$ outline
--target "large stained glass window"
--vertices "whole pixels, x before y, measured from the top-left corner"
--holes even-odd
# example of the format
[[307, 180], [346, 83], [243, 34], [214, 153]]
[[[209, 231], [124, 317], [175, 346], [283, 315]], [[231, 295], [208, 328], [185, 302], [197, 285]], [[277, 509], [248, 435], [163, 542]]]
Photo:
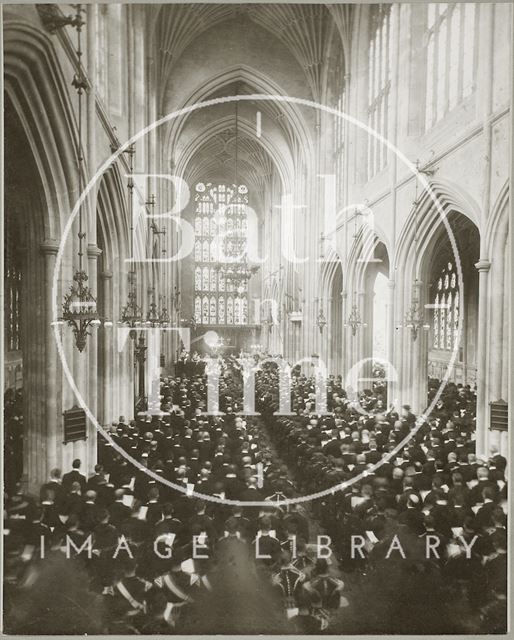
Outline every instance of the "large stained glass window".
[[248, 284], [238, 285], [225, 276], [224, 261], [227, 256], [241, 258], [241, 263], [247, 247], [248, 233], [247, 207], [248, 203], [248, 188], [244, 185], [218, 185], [200, 183], [196, 185], [194, 226], [195, 234], [194, 256], [195, 260], [194, 275], [194, 314], [196, 323], [204, 325], [248, 325]]
[[448, 262], [441, 271], [435, 282], [435, 296], [433, 300], [434, 313], [433, 314], [433, 347], [436, 349], [447, 350], [453, 350], [456, 345], [460, 312], [460, 294], [458, 286], [456, 269], [453, 262]]

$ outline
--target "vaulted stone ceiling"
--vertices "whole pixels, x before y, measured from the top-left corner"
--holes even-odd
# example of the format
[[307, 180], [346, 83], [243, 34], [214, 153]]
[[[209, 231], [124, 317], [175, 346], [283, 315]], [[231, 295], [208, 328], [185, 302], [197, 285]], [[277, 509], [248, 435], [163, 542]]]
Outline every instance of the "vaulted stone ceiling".
[[[353, 11], [352, 5], [299, 4], [275, 4], [171, 4], [161, 6], [155, 15], [155, 40], [159, 62], [159, 83], [164, 109], [183, 106], [193, 96], [201, 102], [215, 98], [268, 92], [254, 88], [251, 75], [255, 62], [248, 67], [250, 75], [245, 82], [243, 72], [239, 79], [203, 94], [201, 86], [194, 88], [194, 76], [182, 76], [185, 60], [203, 60], [202, 56], [209, 56], [209, 46], [223, 47], [223, 41], [218, 42], [212, 31], [217, 25], [223, 33], [230, 33], [231, 24], [236, 31], [246, 33], [253, 23], [274, 41], [281, 51], [276, 50], [276, 68], [283, 67], [281, 78], [296, 76], [305, 96], [319, 102], [322, 98], [331, 40], [350, 39]], [[307, 146], [305, 136], [298, 119], [287, 112], [293, 106], [271, 100], [254, 102], [253, 112], [262, 111], [263, 124], [266, 117], [266, 131], [277, 146], [274, 153], [250, 131], [256, 122], [250, 122], [249, 101], [239, 103], [238, 160], [238, 174], [254, 191], [263, 193], [275, 175], [298, 174], [298, 162], [304, 162]], [[189, 183], [220, 179], [233, 180], [235, 172], [235, 102], [228, 102], [208, 109], [212, 130], [206, 132], [201, 113], [191, 113], [170, 124], [167, 146], [172, 166], [180, 170]], [[270, 92], [296, 96], [295, 87], [289, 94], [275, 75], [273, 62], [267, 68], [269, 81], [276, 84], [276, 90]], [[239, 55], [231, 58], [229, 47], [226, 62], [220, 55], [216, 58], [221, 66], [243, 65]], [[276, 162], [279, 155], [283, 164], [280, 169]], [[254, 39], [252, 47], [262, 44]], [[207, 42], [203, 49], [196, 46]], [[209, 67], [211, 75], [216, 67]], [[239, 50], [243, 56], [244, 46]]]
[[[193, 134], [194, 150], [189, 156], [185, 166], [180, 167], [188, 183], [193, 184], [198, 181], [214, 181], [218, 179], [232, 181], [236, 180], [236, 111], [237, 113], [237, 174], [240, 182], [245, 182], [258, 197], [262, 196], [277, 169], [263, 142], [255, 133], [255, 120], [249, 121], [259, 109], [276, 123], [276, 131], [284, 141], [287, 148], [294, 147], [294, 133], [291, 129], [290, 124], [279, 104], [272, 101], [255, 102], [246, 100], [242, 102], [233, 101], [223, 105], [223, 117], [214, 120], [207, 134], [197, 130], [193, 117], [185, 121], [184, 126], [188, 136]], [[208, 95], [207, 100], [228, 96], [252, 95], [255, 91], [244, 81], [235, 81]]]
[[250, 4], [246, 5], [226, 4], [163, 5], [156, 18], [157, 28], [157, 38], [161, 55], [160, 78], [166, 78], [172, 71], [173, 65], [185, 49], [190, 44], [206, 30], [222, 22], [242, 15], [267, 30], [277, 38], [287, 47], [303, 69], [308, 84], [315, 99], [320, 97], [323, 78], [323, 65], [331, 31], [335, 24], [341, 38], [350, 38], [352, 11], [351, 5], [297, 4]]
[[[236, 181], [236, 136], [234, 127], [229, 127], [212, 137], [198, 149], [189, 164], [188, 178], [192, 184], [201, 180], [212, 180], [217, 177], [232, 181]], [[237, 141], [237, 176], [239, 181], [248, 183], [254, 192], [262, 192], [272, 176], [274, 169], [273, 163], [270, 157], [255, 138], [238, 132]]]

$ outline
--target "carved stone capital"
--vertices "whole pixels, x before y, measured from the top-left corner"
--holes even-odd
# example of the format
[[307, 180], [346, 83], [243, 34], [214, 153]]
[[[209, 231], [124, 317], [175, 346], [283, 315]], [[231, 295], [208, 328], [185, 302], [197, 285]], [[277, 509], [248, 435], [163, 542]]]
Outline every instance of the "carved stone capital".
[[56, 240], [52, 239], [48, 239], [43, 241], [40, 245], [40, 248], [43, 254], [48, 255], [57, 255], [60, 243]]
[[98, 258], [102, 253], [102, 249], [101, 249], [97, 246], [92, 244], [88, 244], [87, 250], [87, 254], [89, 258]]
[[491, 266], [491, 262], [489, 260], [485, 259], [481, 259], [476, 263], [475, 264], [475, 268], [480, 272], [487, 272], [489, 271]]

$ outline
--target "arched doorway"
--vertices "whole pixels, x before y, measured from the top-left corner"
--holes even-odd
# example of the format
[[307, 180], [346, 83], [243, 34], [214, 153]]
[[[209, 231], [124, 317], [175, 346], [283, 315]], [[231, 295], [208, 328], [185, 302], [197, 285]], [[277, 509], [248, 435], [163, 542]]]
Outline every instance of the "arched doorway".
[[[429, 327], [427, 338], [428, 377], [440, 380], [444, 377], [453, 352], [457, 354], [455, 362], [450, 373], [450, 380], [456, 383], [474, 386], [476, 382], [478, 315], [478, 272], [475, 266], [480, 256], [480, 237], [478, 229], [469, 218], [458, 212], [449, 212], [447, 219], [457, 246], [457, 253], [455, 257], [447, 230], [442, 228], [436, 235], [431, 254], [427, 258], [426, 295], [427, 323]], [[462, 270], [463, 287], [459, 287], [458, 268]], [[459, 321], [462, 321], [462, 331], [459, 339], [458, 329]]]
[[329, 342], [330, 344], [327, 367], [330, 374], [338, 375], [342, 374], [343, 324], [342, 302], [343, 280], [343, 273], [340, 261], [338, 261], [331, 283], [330, 304], [330, 317], [329, 321], [330, 335]]
[[[4, 114], [6, 155], [5, 160], [5, 332], [4, 348], [6, 371], [4, 392], [15, 393], [19, 396], [16, 423], [6, 422], [6, 429], [15, 428], [17, 445], [13, 460], [8, 461], [6, 483], [11, 479], [21, 480], [23, 470], [31, 469], [31, 474], [38, 478], [46, 475], [46, 455], [51, 456], [49, 440], [39, 427], [45, 423], [46, 413], [45, 403], [42, 399], [46, 372], [45, 353], [45, 343], [47, 331], [45, 308], [45, 287], [50, 285], [45, 278], [45, 250], [43, 221], [44, 201], [42, 181], [26, 135], [13, 103], [6, 97]], [[47, 246], [50, 254], [58, 249]]]
[[390, 342], [390, 309], [391, 305], [389, 283], [389, 258], [386, 245], [375, 236], [371, 238], [368, 234], [368, 249], [357, 262], [361, 269], [363, 309], [361, 321], [363, 323], [356, 332], [362, 346], [359, 357], [365, 359], [363, 370], [363, 375], [366, 380], [365, 386], [370, 386], [370, 380], [387, 376], [385, 364], [389, 359]]
[[388, 278], [382, 271], [378, 271], [376, 275], [375, 282], [373, 288], [373, 305], [372, 346], [373, 358], [387, 359], [388, 315], [388, 311], [390, 302], [388, 295]]
[[[97, 271], [98, 275], [97, 302], [100, 317], [108, 323], [98, 329], [97, 352], [97, 396], [98, 418], [104, 426], [121, 415], [128, 417], [133, 415], [136, 393], [133, 383], [134, 373], [133, 359], [134, 341], [127, 339], [123, 346], [119, 344], [116, 329], [123, 307], [127, 305], [130, 279], [130, 265], [134, 264], [136, 285], [138, 267], [137, 263], [126, 262], [131, 250], [126, 248], [130, 245], [128, 222], [127, 203], [118, 165], [112, 165], [99, 182], [96, 222], [98, 253]], [[141, 296], [139, 291], [137, 300], [141, 306]]]

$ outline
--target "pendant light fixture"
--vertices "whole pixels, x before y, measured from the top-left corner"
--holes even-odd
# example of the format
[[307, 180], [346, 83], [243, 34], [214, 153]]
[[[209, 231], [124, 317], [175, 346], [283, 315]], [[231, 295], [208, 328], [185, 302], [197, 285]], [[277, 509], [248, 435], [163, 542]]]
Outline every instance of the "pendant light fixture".
[[134, 248], [133, 195], [134, 184], [132, 176], [133, 171], [135, 148], [133, 144], [125, 151], [129, 157], [129, 167], [128, 194], [129, 198], [128, 211], [130, 222], [130, 241], [131, 257], [133, 261], [132, 266], [129, 272], [129, 290], [127, 302], [122, 310], [121, 317], [122, 323], [133, 329], [141, 325], [143, 317], [142, 311], [137, 301], [137, 284], [135, 264]]
[[[358, 329], [367, 327], [367, 323], [363, 322], [361, 317], [357, 303], [357, 294], [355, 288], [352, 295], [352, 308], [348, 318], [344, 325], [347, 328], [351, 328], [352, 336], [356, 335]], [[357, 238], [357, 216], [362, 214], [355, 208], [354, 215], [354, 232], [353, 237], [355, 241]]]
[[[88, 276], [83, 263], [84, 246], [86, 238], [86, 233], [84, 229], [83, 212], [83, 203], [80, 203], [78, 214], [79, 221], [78, 240], [78, 267], [73, 275], [74, 284], [70, 286], [69, 293], [65, 294], [62, 309], [62, 320], [68, 324], [73, 330], [77, 349], [81, 352], [85, 349], [90, 327], [101, 323], [97, 311], [96, 299], [87, 284]], [[83, 191], [83, 164], [84, 160], [82, 142], [82, 103], [83, 93], [88, 89], [88, 84], [84, 75], [82, 63], [82, 49], [81, 36], [82, 28], [85, 23], [82, 19], [82, 9], [80, 3], [76, 8], [76, 14], [74, 19], [71, 23], [77, 33], [77, 69], [72, 82], [73, 87], [77, 90], [78, 98], [78, 132], [76, 144], [77, 158], [78, 190], [80, 199]]]
[[421, 305], [419, 297], [419, 290], [422, 283], [418, 280], [417, 273], [418, 225], [418, 176], [420, 172], [419, 165], [419, 159], [416, 162], [415, 187], [415, 198], [413, 203], [414, 211], [414, 243], [415, 277], [412, 289], [412, 295], [410, 304], [405, 315], [403, 326], [411, 332], [412, 342], [416, 341], [418, 334], [421, 330], [428, 331], [431, 326], [424, 321], [424, 309]]
[[[153, 264], [152, 266], [152, 283], [148, 290], [149, 304], [146, 316], [146, 323], [148, 326], [155, 327], [159, 326], [160, 322], [156, 301], [155, 292], [155, 269]], [[155, 197], [153, 193], [145, 204], [151, 208], [151, 220], [154, 221]], [[152, 257], [155, 257], [156, 244], [154, 224], [152, 222]]]
[[[259, 266], [249, 266], [247, 258], [247, 243], [244, 237], [236, 234], [230, 238], [227, 252], [229, 260], [217, 268], [224, 272], [225, 280], [233, 286], [235, 294], [240, 297], [244, 297], [250, 279], [258, 270]], [[234, 184], [234, 198], [236, 206], [240, 195], [246, 194], [246, 187], [239, 185], [239, 162], [238, 164], [239, 137], [238, 100], [235, 103], [235, 143]], [[239, 257], [244, 250], [244, 255], [240, 260]], [[242, 224], [239, 228], [242, 233]], [[240, 216], [239, 209], [236, 214]]]
[[[167, 296], [164, 294], [160, 296], [159, 313], [159, 320], [161, 326], [169, 326], [171, 322], [171, 318], [167, 308]], [[162, 234], [162, 245], [161, 252], [163, 263], [165, 265], [166, 257], [166, 229], [164, 226], [161, 231], [157, 233]]]
[[[148, 311], [146, 317], [146, 324], [151, 327], [166, 326], [170, 323], [170, 316], [165, 304], [161, 310], [157, 303], [156, 292], [156, 279], [155, 268], [152, 266], [152, 285], [148, 288], [149, 304]], [[159, 230], [153, 221], [151, 226], [152, 232], [152, 255], [155, 259], [158, 250], [157, 237], [161, 235], [166, 236], [166, 229]], [[155, 221], [155, 209], [156, 201], [153, 193], [146, 204], [151, 210], [151, 220]], [[161, 253], [164, 259], [166, 255], [165, 240], [163, 241], [164, 247]], [[162, 296], [160, 296], [159, 301], [162, 302]]]

